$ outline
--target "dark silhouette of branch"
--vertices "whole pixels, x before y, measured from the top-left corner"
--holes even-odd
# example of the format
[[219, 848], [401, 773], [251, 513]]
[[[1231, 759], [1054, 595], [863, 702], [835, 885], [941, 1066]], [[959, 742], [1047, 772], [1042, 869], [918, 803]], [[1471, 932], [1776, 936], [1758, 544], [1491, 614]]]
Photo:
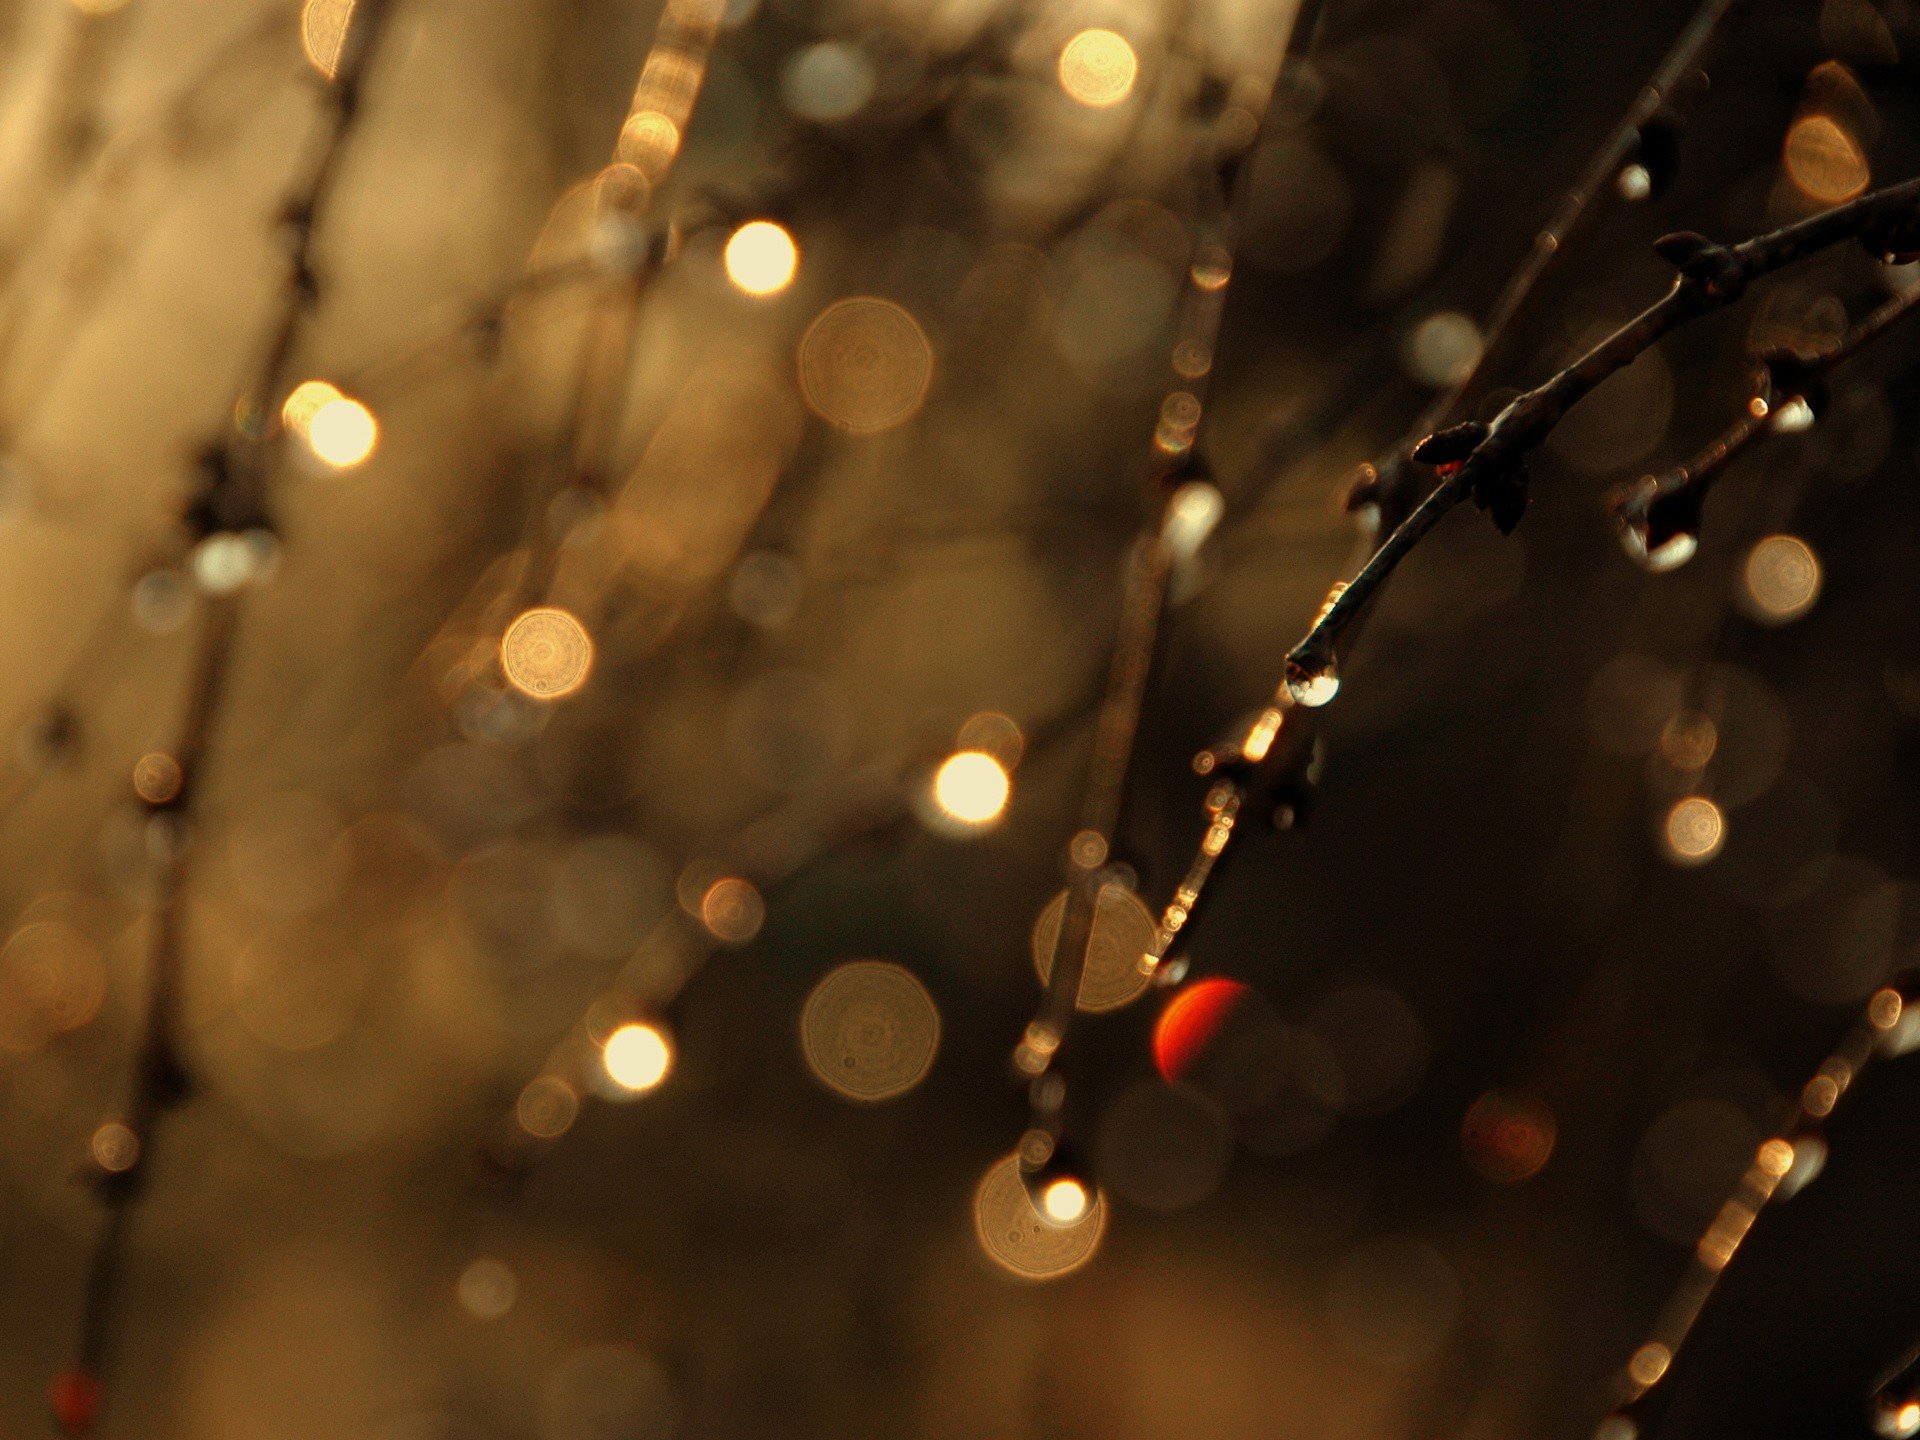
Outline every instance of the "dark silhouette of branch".
[[1616, 489], [1610, 505], [1630, 554], [1653, 569], [1666, 569], [1685, 561], [1696, 547], [1704, 501], [1720, 474], [1739, 456], [1769, 434], [1808, 428], [1826, 406], [1826, 376], [1920, 305], [1919, 286], [1884, 301], [1832, 346], [1809, 356], [1783, 349], [1761, 357], [1760, 383], [1746, 410], [1723, 432], [1686, 463], [1660, 476], [1647, 476]]
[[[1426, 408], [1410, 432], [1377, 461], [1362, 468], [1348, 495], [1348, 507], [1362, 516], [1363, 548], [1352, 564], [1351, 578], [1364, 574], [1374, 555], [1373, 541], [1382, 530], [1395, 533], [1414, 511], [1418, 493], [1408, 454], [1422, 438], [1457, 421], [1545, 279], [1609, 195], [1649, 196], [1663, 184], [1677, 159], [1673, 103], [1742, 0], [1705, 0], [1535, 239], [1525, 259], [1503, 287], [1484, 324], [1481, 348], [1472, 366]], [[1186, 874], [1162, 913], [1154, 949], [1144, 963], [1156, 969], [1189, 925], [1249, 803], [1265, 810], [1279, 828], [1290, 828], [1302, 819], [1314, 787], [1320, 750], [1313, 708], [1293, 705], [1285, 681], [1240, 740], [1202, 752], [1193, 762], [1197, 774], [1215, 777], [1205, 799], [1206, 828]], [[1640, 166], [1640, 185], [1627, 186], [1626, 166]], [[1363, 611], [1345, 619], [1351, 627], [1361, 623]]]
[[1753, 281], [1845, 241], [1856, 240], [1880, 258], [1900, 258], [1920, 250], [1920, 180], [1909, 180], [1733, 246], [1720, 245], [1687, 231], [1656, 240], [1654, 250], [1678, 270], [1672, 289], [1564, 369], [1509, 403], [1491, 424], [1469, 421], [1427, 437], [1412, 451], [1412, 459], [1435, 467], [1442, 480], [1387, 538], [1352, 579], [1337, 586], [1312, 628], [1286, 659], [1286, 685], [1294, 702], [1315, 706], [1333, 697], [1335, 652], [1344, 634], [1404, 558], [1453, 506], [1469, 499], [1488, 512], [1502, 532], [1511, 532], [1523, 515], [1528, 496], [1527, 457], [1543, 443], [1575, 403], [1674, 329], [1734, 304]]
[[1412, 446], [1427, 435], [1461, 419], [1480, 382], [1513, 338], [1520, 318], [1542, 282], [1602, 207], [1600, 202], [1611, 193], [1633, 199], [1649, 197], [1662, 188], [1674, 164], [1675, 124], [1671, 107], [1742, 0], [1705, 0], [1647, 83], [1536, 236], [1527, 256], [1499, 292], [1482, 326], [1482, 343], [1472, 365], [1430, 403], [1401, 441], [1362, 475], [1359, 498], [1381, 504], [1390, 529], [1413, 503], [1414, 475], [1405, 464]]
[[[1183, 488], [1208, 478], [1204, 464], [1191, 456], [1193, 437], [1204, 411], [1206, 375], [1189, 379], [1173, 364], [1167, 404], [1185, 412], [1178, 432], [1170, 437], [1164, 420], [1155, 437], [1151, 470], [1160, 492], [1127, 558], [1115, 646], [1096, 726], [1078, 828], [1065, 846], [1066, 898], [1041, 1001], [1012, 1054], [1013, 1075], [1028, 1086], [1030, 1123], [1020, 1148], [1022, 1175], [1030, 1185], [1061, 1165], [1066, 1086], [1053, 1066], [1076, 1015], [1099, 899], [1111, 853], [1173, 567]], [[1315, 43], [1324, 17], [1325, 0], [1309, 0], [1296, 11], [1257, 133], [1206, 157], [1201, 169], [1202, 203], [1214, 211], [1191, 255], [1177, 346], [1198, 341], [1209, 356], [1215, 347], [1233, 262], [1243, 163], [1258, 147], [1279, 108], [1273, 98], [1291, 78], [1290, 71]]]
[[[93, 1145], [97, 1190], [108, 1212], [91, 1260], [84, 1294], [76, 1366], [56, 1378], [51, 1396], [57, 1424], [69, 1436], [90, 1434], [97, 1416], [117, 1299], [124, 1280], [127, 1232], [135, 1202], [145, 1189], [160, 1119], [188, 1095], [189, 1079], [178, 1048], [184, 914], [193, 851], [189, 832], [209, 750], [227, 692], [239, 615], [238, 594], [230, 591], [211, 597], [188, 675], [186, 704], [173, 754], [180, 778], [173, 795], [147, 799], [149, 842], [157, 857], [148, 957], [148, 995], [129, 1101], [118, 1121], [118, 1146]], [[339, 165], [359, 113], [362, 82], [393, 0], [358, 0], [344, 33], [314, 162], [283, 217], [289, 240], [288, 273], [258, 363], [235, 411], [234, 428], [205, 458], [203, 488], [190, 505], [187, 528], [206, 544], [267, 526], [265, 484], [278, 434], [271, 420], [290, 382], [290, 364], [318, 289], [312, 265], [315, 232], [336, 190]]]

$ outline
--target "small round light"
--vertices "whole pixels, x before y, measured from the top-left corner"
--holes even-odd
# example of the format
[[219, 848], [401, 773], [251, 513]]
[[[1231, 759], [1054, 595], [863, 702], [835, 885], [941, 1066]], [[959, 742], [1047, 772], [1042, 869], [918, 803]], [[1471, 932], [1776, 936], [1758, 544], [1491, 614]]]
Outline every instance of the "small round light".
[[1046, 1216], [1053, 1224], [1070, 1225], [1080, 1220], [1090, 1208], [1091, 1198], [1084, 1184], [1074, 1178], [1060, 1178], [1049, 1183], [1042, 1192], [1041, 1205]]
[[631, 1023], [616, 1029], [603, 1046], [602, 1059], [607, 1075], [616, 1085], [629, 1092], [637, 1094], [656, 1088], [666, 1077], [672, 1065], [672, 1048], [661, 1030], [651, 1024]]
[[361, 465], [371, 457], [378, 445], [378, 424], [372, 412], [361, 402], [345, 395], [338, 395], [321, 403], [306, 420], [304, 438], [315, 456], [334, 469], [350, 469]]
[[999, 818], [1009, 801], [1011, 784], [1006, 770], [995, 757], [982, 751], [960, 751], [941, 764], [934, 778], [933, 792], [935, 802], [943, 815], [965, 826], [983, 826]]
[[785, 289], [792, 283], [798, 268], [799, 252], [795, 242], [787, 230], [772, 221], [756, 220], [742, 225], [735, 230], [725, 246], [724, 263], [729, 280], [744, 293], [757, 297], [773, 295]]

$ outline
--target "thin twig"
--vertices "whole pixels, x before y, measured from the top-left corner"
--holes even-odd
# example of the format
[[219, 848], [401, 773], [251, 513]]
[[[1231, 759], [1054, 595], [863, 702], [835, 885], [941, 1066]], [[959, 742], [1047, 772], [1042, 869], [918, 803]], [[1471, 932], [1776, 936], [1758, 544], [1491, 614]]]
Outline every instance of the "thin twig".
[[[1910, 973], [1875, 991], [1852, 1028], [1802, 1087], [1795, 1110], [1776, 1135], [1761, 1144], [1736, 1187], [1702, 1237], [1679, 1282], [1660, 1311], [1647, 1339], [1637, 1347], [1616, 1379], [1614, 1408], [1608, 1418], [1629, 1422], [1628, 1434], [1638, 1433], [1658, 1400], [1660, 1382], [1666, 1377], [1730, 1262], [1768, 1202], [1793, 1195], [1823, 1164], [1827, 1147], [1822, 1133], [1835, 1108], [1869, 1064], [1879, 1057], [1905, 1054], [1916, 1045], [1920, 977]], [[1613, 1433], [1604, 1423], [1599, 1433]]]
[[[1349, 506], [1362, 512], [1365, 545], [1349, 574], [1358, 577], [1373, 557], [1372, 542], [1382, 528], [1394, 533], [1417, 510], [1406, 456], [1419, 439], [1459, 419], [1495, 356], [1509, 344], [1518, 322], [1544, 280], [1615, 188], [1618, 178], [1742, 0], [1705, 0], [1535, 239], [1525, 259], [1504, 286], [1484, 322], [1482, 343], [1473, 365], [1427, 407], [1411, 431], [1374, 464], [1365, 466], [1349, 494]], [[1258, 796], [1283, 829], [1294, 824], [1311, 789], [1318, 745], [1313, 709], [1293, 706], [1284, 684], [1239, 741], [1196, 756], [1195, 771], [1216, 777], [1206, 796], [1206, 829], [1182, 882], [1162, 913], [1154, 949], [1143, 962], [1150, 971], [1158, 967], [1191, 922], [1209, 881], [1228, 850], [1246, 805]]]
[[1659, 476], [1646, 476], [1616, 490], [1610, 505], [1632, 551], [1645, 562], [1663, 567], [1662, 554], [1672, 554], [1676, 562], [1692, 552], [1705, 498], [1722, 472], [1768, 434], [1808, 427], [1825, 403], [1825, 377], [1920, 306], [1920, 286], [1886, 299], [1831, 347], [1809, 356], [1781, 351], [1762, 357], [1763, 382], [1737, 420], [1687, 462]]
[[[80, 1326], [77, 1367], [56, 1380], [53, 1397], [57, 1421], [68, 1435], [86, 1435], [95, 1421], [115, 1307], [124, 1277], [127, 1229], [133, 1205], [145, 1187], [160, 1117], [187, 1095], [187, 1079], [178, 1046], [185, 899], [193, 851], [189, 832], [207, 755], [227, 692], [239, 616], [238, 596], [230, 592], [210, 600], [187, 682], [187, 700], [174, 753], [182, 777], [174, 795], [150, 804], [149, 836], [160, 853], [152, 908], [147, 1003], [129, 1103], [121, 1120], [131, 1138], [132, 1152], [110, 1164], [99, 1155], [99, 1191], [108, 1213], [89, 1267]], [[236, 424], [209, 460], [210, 488], [195, 501], [196, 521], [213, 533], [261, 524], [265, 520], [264, 490], [275, 431], [269, 420], [289, 381], [289, 367], [316, 293], [311, 265], [316, 230], [336, 191], [340, 160], [358, 117], [362, 82], [393, 0], [359, 0], [342, 37], [326, 124], [319, 134], [316, 158], [284, 218], [291, 235], [289, 274], [252, 378], [236, 408]]]
[[[1188, 396], [1191, 403], [1175, 448], [1168, 445], [1163, 431], [1155, 436], [1155, 468], [1169, 478], [1128, 556], [1117, 637], [1085, 787], [1080, 824], [1066, 847], [1067, 896], [1041, 1002], [1013, 1054], [1014, 1075], [1029, 1082], [1036, 1128], [1057, 1139], [1064, 1091], [1058, 1083], [1043, 1085], [1075, 1016], [1102, 883], [1110, 856], [1174, 559], [1168, 536], [1182, 470], [1167, 471], [1167, 455], [1184, 456], [1202, 412], [1202, 381], [1179, 377], [1168, 393]], [[1242, 159], [1256, 149], [1276, 109], [1271, 95], [1257, 135], [1246, 148], [1224, 157], [1208, 156], [1203, 179], [1217, 207], [1217, 235], [1196, 244], [1183, 305], [1187, 322], [1182, 328], [1213, 353], [1231, 272], [1236, 211], [1243, 187], [1232, 184]], [[1276, 92], [1319, 32], [1325, 0], [1310, 0], [1295, 12], [1274, 82]]]
[[1665, 237], [1656, 248], [1680, 270], [1670, 291], [1542, 384], [1512, 400], [1489, 426], [1471, 422], [1428, 438], [1414, 455], [1440, 467], [1444, 478], [1380, 546], [1352, 580], [1338, 588], [1312, 628], [1287, 656], [1288, 687], [1297, 693], [1330, 674], [1339, 641], [1400, 562], [1452, 507], [1471, 497], [1510, 530], [1526, 500], [1525, 461], [1580, 399], [1675, 328], [1733, 305], [1753, 281], [1842, 242], [1857, 238], [1878, 254], [1911, 247], [1904, 232], [1920, 223], [1920, 178], [1879, 190], [1820, 214], [1729, 247], [1686, 234]]

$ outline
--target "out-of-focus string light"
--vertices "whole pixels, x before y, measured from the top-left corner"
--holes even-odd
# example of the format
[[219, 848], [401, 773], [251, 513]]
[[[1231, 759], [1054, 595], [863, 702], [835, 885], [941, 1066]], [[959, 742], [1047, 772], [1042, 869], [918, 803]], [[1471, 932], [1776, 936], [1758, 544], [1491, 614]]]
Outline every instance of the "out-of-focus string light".
[[1011, 795], [1011, 780], [1006, 770], [994, 756], [978, 750], [963, 750], [950, 756], [940, 764], [933, 777], [932, 797], [940, 813], [960, 826], [976, 829], [992, 824], [1005, 810]]
[[1119, 104], [1132, 92], [1138, 72], [1138, 59], [1131, 44], [1116, 31], [1093, 27], [1075, 34], [1063, 47], [1058, 60], [1058, 75], [1061, 86], [1068, 96], [1080, 104], [1093, 108], [1105, 108]]
[[602, 1051], [602, 1061], [607, 1077], [624, 1092], [639, 1094], [657, 1088], [666, 1078], [672, 1066], [672, 1047], [665, 1033], [655, 1024], [634, 1022], [620, 1026], [607, 1038]]
[[755, 219], [742, 225], [733, 232], [724, 248], [724, 264], [729, 280], [744, 293], [757, 297], [771, 296], [785, 290], [793, 281], [799, 265], [799, 250], [790, 233], [776, 222]]

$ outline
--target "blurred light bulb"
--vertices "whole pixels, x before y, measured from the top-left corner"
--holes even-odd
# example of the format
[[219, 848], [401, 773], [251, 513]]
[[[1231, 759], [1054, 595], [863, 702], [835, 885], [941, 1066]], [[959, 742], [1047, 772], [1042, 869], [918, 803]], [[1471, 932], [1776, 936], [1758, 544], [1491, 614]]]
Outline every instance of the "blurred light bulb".
[[372, 412], [361, 402], [341, 393], [319, 404], [305, 422], [304, 438], [310, 449], [322, 461], [334, 469], [350, 469], [363, 463], [373, 454], [378, 442], [378, 425]]
[[653, 1089], [663, 1081], [671, 1068], [672, 1052], [668, 1040], [660, 1029], [650, 1024], [630, 1023], [620, 1027], [606, 1040], [602, 1054], [603, 1064], [610, 1079], [624, 1090], [637, 1094]]
[[735, 230], [725, 246], [724, 262], [728, 278], [738, 289], [751, 296], [768, 296], [786, 289], [795, 277], [799, 261], [797, 245], [787, 230], [772, 221], [756, 220], [742, 225]]
[[961, 751], [949, 757], [936, 772], [933, 788], [935, 803], [944, 815], [965, 825], [978, 826], [992, 822], [1004, 811], [1010, 796], [1010, 778], [997, 759], [982, 751]]

